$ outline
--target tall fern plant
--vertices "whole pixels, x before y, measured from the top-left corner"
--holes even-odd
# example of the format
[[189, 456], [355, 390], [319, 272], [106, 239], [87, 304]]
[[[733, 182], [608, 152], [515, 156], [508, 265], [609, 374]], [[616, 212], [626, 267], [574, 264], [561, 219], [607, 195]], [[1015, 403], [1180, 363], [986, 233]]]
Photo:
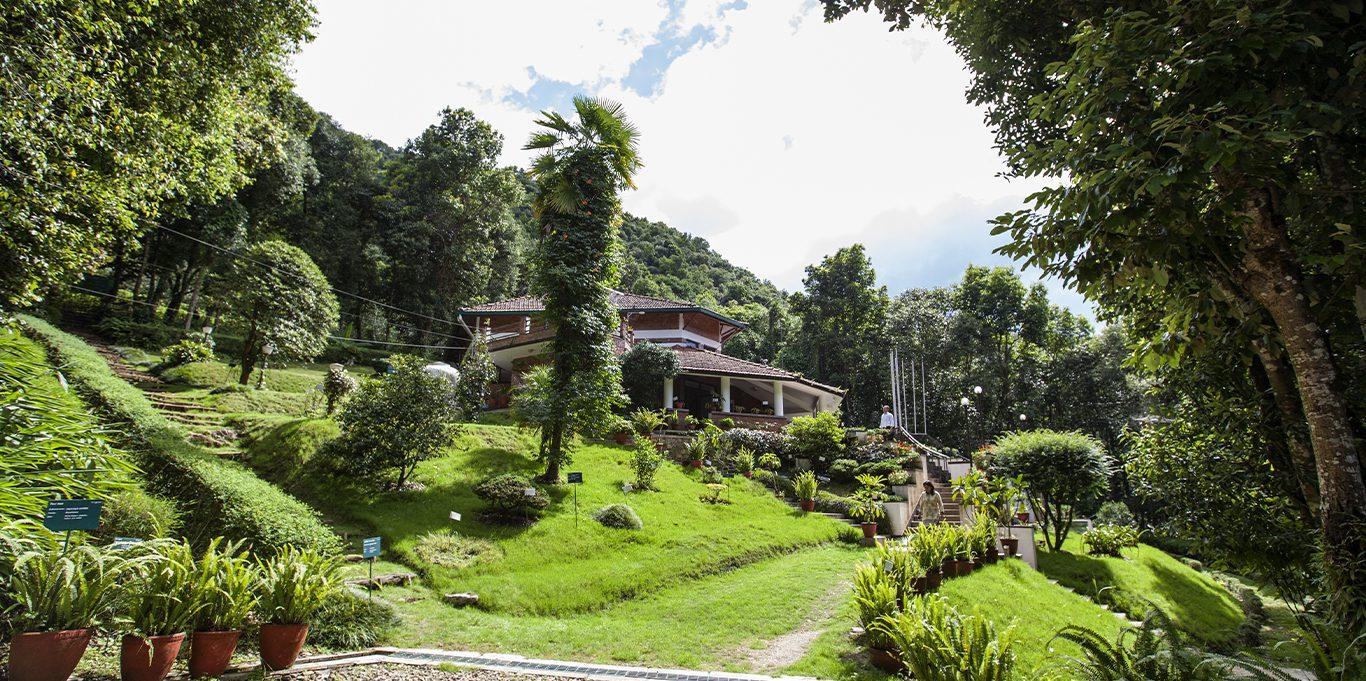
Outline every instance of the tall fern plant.
[[321, 607], [328, 597], [341, 587], [340, 566], [336, 558], [314, 551], [285, 547], [271, 559], [260, 562], [261, 586], [258, 610], [264, 622], [272, 624], [306, 624]]
[[[81, 544], [64, 551], [54, 546], [23, 551], [13, 556], [13, 560], [4, 571], [5, 584], [1, 586], [10, 627], [16, 632], [43, 632], [82, 629], [104, 625], [111, 620], [121, 601], [120, 581], [136, 566], [135, 561], [95, 546]], [[17, 543], [6, 542], [7, 547]]]

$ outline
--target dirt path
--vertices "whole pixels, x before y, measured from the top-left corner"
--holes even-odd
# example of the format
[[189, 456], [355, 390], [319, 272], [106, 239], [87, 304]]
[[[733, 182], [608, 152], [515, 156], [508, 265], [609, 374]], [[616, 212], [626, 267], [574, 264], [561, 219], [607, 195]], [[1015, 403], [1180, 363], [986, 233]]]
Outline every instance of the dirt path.
[[805, 619], [793, 630], [768, 641], [765, 647], [759, 649], [745, 648], [739, 656], [745, 658], [752, 669], [760, 673], [779, 671], [801, 660], [815, 641], [823, 634], [827, 625], [834, 619], [839, 604], [848, 594], [852, 584], [848, 581], [842, 581], [833, 587], [813, 604]]

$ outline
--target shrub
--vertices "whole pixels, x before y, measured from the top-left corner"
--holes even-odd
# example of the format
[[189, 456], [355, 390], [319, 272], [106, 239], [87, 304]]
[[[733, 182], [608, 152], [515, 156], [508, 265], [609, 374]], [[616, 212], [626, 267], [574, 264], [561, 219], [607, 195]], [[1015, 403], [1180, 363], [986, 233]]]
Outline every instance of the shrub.
[[1050, 550], [1060, 550], [1072, 525], [1074, 507], [1106, 490], [1111, 468], [1102, 446], [1095, 438], [1078, 432], [1060, 432], [1041, 429], [1010, 433], [997, 440], [988, 467], [992, 476], [1019, 477], [1033, 509], [1041, 515], [1046, 544]]
[[752, 452], [746, 448], [742, 447], [734, 454], [733, 461], [736, 471], [742, 474], [752, 474], [755, 466], [755, 458]]
[[329, 366], [328, 372], [323, 381], [323, 390], [326, 400], [326, 415], [332, 415], [335, 411], [336, 407], [349, 395], [357, 389], [358, 381], [351, 375], [347, 371], [343, 365], [335, 363]]
[[1095, 515], [1094, 520], [1096, 524], [1132, 527], [1136, 525], [1134, 517], [1127, 505], [1121, 501], [1108, 501], [1101, 505]]
[[706, 466], [701, 470], [700, 477], [700, 481], [704, 484], [719, 484], [723, 482], [723, 476], [719, 469], [714, 466]]
[[722, 494], [727, 490], [728, 486], [721, 481], [716, 483], [707, 483], [706, 487], [708, 491], [703, 493], [699, 498], [705, 503], [716, 504], [725, 504], [730, 502], [723, 498]]
[[837, 513], [843, 515], [849, 515], [853, 504], [849, 498], [843, 497], [825, 490], [817, 491], [815, 499], [814, 498], [816, 511], [824, 513]]
[[630, 506], [623, 504], [612, 504], [595, 511], [592, 517], [603, 525], [610, 528], [640, 530], [644, 525], [637, 514]]
[[345, 474], [356, 477], [373, 477], [389, 473], [393, 475], [393, 489], [402, 489], [417, 464], [438, 455], [459, 431], [459, 413], [449, 381], [423, 371], [427, 360], [411, 355], [394, 356], [394, 372], [382, 378], [367, 380], [345, 405], [337, 418], [342, 434], [329, 445], [329, 455]]
[[[504, 473], [489, 478], [477, 484], [473, 490], [476, 496], [485, 501], [492, 515], [524, 519], [532, 519], [538, 517], [543, 510], [549, 506], [549, 500], [541, 489], [524, 476], [508, 473]], [[533, 490], [530, 495], [526, 490]]]
[[885, 477], [889, 476], [898, 471], [904, 470], [906, 462], [899, 460], [881, 460], [877, 461], [858, 465], [856, 469], [856, 475], [869, 475]]
[[[978, 613], [963, 616], [942, 596], [932, 595], [909, 598], [899, 613], [880, 619], [873, 627], [893, 644], [912, 678], [927, 681], [959, 681], [966, 678], [975, 681], [1002, 681], [1013, 678], [1016, 661], [1013, 649], [1016, 639], [1013, 625], [999, 634], [991, 621]], [[971, 670], [965, 674], [959, 670]]]
[[836, 415], [828, 412], [823, 412], [810, 416], [800, 416], [795, 418], [785, 427], [784, 432], [790, 439], [788, 450], [793, 456], [809, 458], [813, 460], [832, 459], [838, 457], [843, 450], [845, 432]]
[[646, 490], [655, 489], [654, 481], [656, 472], [664, 459], [651, 439], [637, 435], [632, 453], [632, 465], [635, 475], [635, 485], [637, 489]]
[[723, 430], [728, 431], [736, 427], [736, 423], [732, 417], [723, 417], [719, 422], [719, 427]]
[[211, 536], [224, 535], [249, 541], [257, 551], [270, 551], [286, 545], [309, 546], [322, 551], [335, 551], [341, 546], [338, 538], [322, 524], [314, 510], [259, 478], [240, 464], [229, 461], [185, 441], [183, 432], [160, 414], [140, 391], [115, 376], [101, 356], [81, 340], [36, 319], [24, 317], [25, 327], [66, 367], [67, 375], [90, 404], [124, 424], [123, 431], [139, 458], [149, 492], [175, 500], [184, 517], [183, 535], [205, 541]]
[[[1060, 630], [1054, 637], [1077, 644], [1083, 653], [1080, 657], [1069, 657], [1064, 662], [1064, 669], [1079, 678], [1094, 679], [1145, 679], [1179, 681], [1211, 680], [1227, 678], [1223, 665], [1210, 663], [1210, 659], [1200, 650], [1187, 644], [1178, 629], [1162, 611], [1152, 608], [1139, 628], [1123, 627], [1112, 641], [1093, 629], [1072, 624]], [[1277, 678], [1265, 675], [1258, 678]]]
[[274, 624], [307, 624], [325, 601], [341, 588], [339, 565], [336, 559], [309, 549], [302, 550], [287, 546], [282, 549], [272, 558], [258, 563], [261, 576], [258, 609], [263, 622]]
[[777, 471], [781, 466], [781, 461], [777, 455], [771, 452], [766, 452], [758, 457], [757, 466], [761, 469], [767, 471]]
[[834, 461], [830, 466], [828, 470], [828, 475], [832, 480], [840, 482], [847, 482], [853, 480], [856, 474], [859, 466], [858, 462], [852, 459], [842, 458]]
[[[789, 439], [784, 433], [744, 428], [734, 428], [724, 432], [722, 436], [727, 444], [736, 449], [743, 446], [754, 452], [770, 453], [779, 458], [786, 453]], [[771, 469], [776, 470], [778, 465]]]
[[671, 348], [648, 342], [639, 342], [620, 356], [622, 386], [633, 404], [639, 407], [659, 404], [660, 392], [665, 380], [675, 377], [680, 372], [680, 363], [677, 355]]
[[163, 357], [159, 368], [170, 368], [194, 362], [207, 361], [214, 359], [213, 348], [201, 340], [186, 338], [166, 348], [163, 352]]
[[1131, 527], [1118, 525], [1098, 525], [1082, 535], [1082, 544], [1087, 553], [1093, 555], [1104, 555], [1120, 557], [1122, 549], [1137, 546], [1139, 537], [1137, 530]]
[[632, 427], [635, 433], [640, 436], [646, 436], [665, 425], [665, 418], [663, 414], [660, 410], [654, 410], [643, 408], [639, 408], [632, 412], [629, 419]]
[[461, 535], [453, 531], [437, 530], [420, 536], [411, 550], [414, 556], [422, 563], [446, 568], [460, 569], [495, 559], [501, 554], [497, 545], [485, 539]]
[[102, 540], [112, 540], [116, 537], [128, 537], [146, 539], [163, 538], [172, 535], [180, 524], [180, 518], [174, 503], [169, 500], [148, 494], [139, 489], [120, 492], [105, 502], [101, 511], [99, 528], [90, 534]]
[[487, 339], [485, 333], [476, 333], [475, 337], [460, 364], [459, 371], [459, 380], [455, 387], [456, 403], [461, 416], [468, 421], [477, 421], [484, 411], [490, 391], [490, 387], [497, 377], [497, 369], [488, 352]]
[[799, 500], [808, 501], [813, 501], [816, 495], [818, 484], [815, 475], [812, 471], [803, 471], [796, 476], [793, 480], [793, 486], [794, 492]]
[[159, 322], [143, 323], [120, 317], [107, 317], [96, 324], [96, 328], [102, 337], [117, 344], [146, 348], [162, 348], [180, 338], [183, 333], [182, 329]]
[[353, 650], [372, 647], [378, 643], [399, 624], [399, 619], [392, 605], [382, 600], [371, 599], [343, 589], [335, 591], [325, 599], [310, 621], [308, 639], [311, 644], [334, 650]]
[[777, 494], [784, 497], [791, 497], [795, 495], [795, 490], [792, 481], [788, 478], [772, 470], [765, 469], [761, 469], [754, 472], [753, 480], [772, 490]]

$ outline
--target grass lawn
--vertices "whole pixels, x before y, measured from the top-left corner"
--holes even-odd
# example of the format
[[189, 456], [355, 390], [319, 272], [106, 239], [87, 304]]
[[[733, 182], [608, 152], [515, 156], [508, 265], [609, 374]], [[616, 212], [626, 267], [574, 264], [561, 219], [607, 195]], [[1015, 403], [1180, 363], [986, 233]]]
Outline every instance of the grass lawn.
[[1235, 635], [1243, 616], [1238, 603], [1226, 589], [1210, 577], [1189, 567], [1170, 555], [1145, 544], [1124, 550], [1122, 558], [1090, 556], [1083, 552], [1080, 536], [1071, 534], [1060, 552], [1039, 551], [1040, 571], [1077, 591], [1088, 594], [1139, 620], [1154, 606], [1167, 614], [1179, 628], [1208, 643], [1224, 643]]
[[[859, 548], [835, 543], [770, 558], [723, 573], [684, 582], [594, 611], [560, 616], [517, 615], [451, 607], [440, 602], [436, 593], [420, 587], [384, 589], [379, 596], [395, 604], [403, 624], [391, 641], [394, 645], [494, 651], [542, 657], [676, 668], [775, 671], [752, 663], [750, 656], [776, 638], [801, 627], [807, 618], [824, 619], [824, 608], [845, 602], [852, 567], [866, 554]], [[380, 563], [375, 572], [402, 567]], [[363, 574], [364, 566], [350, 566], [351, 570]]]
[[[583, 472], [584, 485], [550, 487], [551, 505], [541, 520], [530, 527], [493, 524], [479, 520], [483, 503], [472, 493], [472, 486], [490, 475], [510, 471], [534, 475], [541, 465], [526, 454], [535, 447], [515, 428], [472, 424], [446, 456], [419, 464], [414, 478], [425, 490], [376, 494], [349, 499], [339, 511], [378, 529], [401, 560], [424, 572], [431, 586], [440, 591], [473, 591], [481, 596], [481, 607], [494, 611], [547, 615], [589, 611], [653, 593], [661, 588], [813, 545], [830, 542], [852, 533], [850, 526], [818, 515], [804, 515], [781, 502], [756, 483], [739, 477], [731, 479], [726, 504], [707, 504], [698, 497], [706, 490], [694, 472], [666, 462], [655, 477], [659, 491], [622, 493], [621, 484], [634, 480], [627, 448], [595, 444], [580, 446], [567, 470]], [[424, 533], [448, 529], [494, 541], [502, 556], [461, 569], [424, 565], [412, 550]], [[645, 522], [643, 531], [610, 529], [595, 523], [590, 514], [602, 505], [628, 502]], [[451, 511], [460, 511], [464, 520], [455, 524], [448, 518]], [[576, 492], [579, 512], [576, 522], [574, 498]]]
[[[1096, 630], [1110, 640], [1123, 628], [1129, 626], [1114, 615], [1084, 598], [1048, 581], [1044, 576], [1018, 560], [1010, 560], [983, 568], [966, 577], [946, 580], [939, 592], [964, 613], [976, 609], [1001, 629], [1014, 623], [1018, 637], [1016, 648], [1022, 678], [1035, 678], [1045, 671], [1060, 673], [1056, 666], [1064, 656], [1079, 655], [1081, 650], [1071, 643], [1051, 640], [1057, 631], [1068, 625], [1080, 625]], [[788, 669], [787, 673], [833, 679], [874, 678], [879, 675], [866, 667], [866, 651], [849, 637], [850, 628], [857, 624], [854, 609], [847, 605], [815, 643], [806, 657]]]

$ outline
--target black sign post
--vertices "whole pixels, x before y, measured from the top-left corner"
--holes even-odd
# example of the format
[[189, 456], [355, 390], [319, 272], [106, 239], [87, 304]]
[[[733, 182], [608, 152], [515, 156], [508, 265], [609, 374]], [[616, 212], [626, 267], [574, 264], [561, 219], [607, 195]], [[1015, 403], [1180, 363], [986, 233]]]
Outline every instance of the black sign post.
[[380, 555], [382, 551], [382, 538], [378, 536], [363, 539], [362, 546], [362, 556], [368, 561], [369, 588], [368, 588], [370, 600], [373, 600], [374, 591], [378, 589], [374, 581], [373, 572], [373, 568], [375, 561]]
[[[583, 482], [583, 476], [582, 472], [569, 472], [567, 475], [567, 482], [572, 485], [581, 485]], [[574, 493], [575, 526], [577, 531], [579, 524], [579, 513], [577, 499], [577, 486], [574, 486]]]
[[53, 531], [62, 531], [66, 532], [63, 551], [68, 550], [71, 532], [75, 530], [88, 531], [98, 529], [103, 501], [83, 499], [55, 499], [49, 501], [45, 511], [43, 523], [46, 528]]

